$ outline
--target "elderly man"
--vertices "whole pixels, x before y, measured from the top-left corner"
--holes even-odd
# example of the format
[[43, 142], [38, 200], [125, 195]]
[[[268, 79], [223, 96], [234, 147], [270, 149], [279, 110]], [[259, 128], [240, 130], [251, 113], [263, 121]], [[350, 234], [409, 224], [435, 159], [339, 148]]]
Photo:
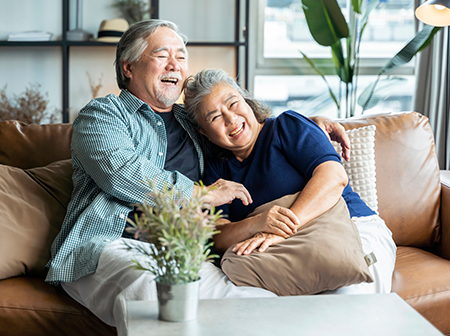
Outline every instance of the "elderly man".
[[[72, 152], [74, 190], [62, 228], [52, 246], [52, 256], [47, 266], [49, 270], [46, 281], [55, 285], [60, 284], [69, 295], [85, 306], [106, 323], [117, 327], [120, 335], [124, 330], [124, 305], [126, 299], [156, 300], [156, 294], [153, 275], [130, 268], [132, 256], [121, 248], [127, 216], [133, 209], [133, 204], [141, 204], [150, 190], [141, 182], [147, 178], [168, 184], [181, 190], [186, 198], [190, 198], [197, 189], [193, 181], [199, 181], [203, 172], [203, 155], [199, 146], [196, 132], [189, 122], [182, 106], [175, 104], [180, 95], [188, 71], [186, 41], [174, 23], [160, 20], [152, 20], [132, 25], [119, 41], [115, 63], [118, 85], [122, 90], [119, 96], [111, 95], [93, 100], [84, 107], [73, 124]], [[213, 265], [206, 263], [202, 271], [201, 298], [256, 296], [274, 296], [269, 292], [255, 288], [236, 287]], [[245, 204], [251, 203], [251, 197], [243, 185], [223, 180], [218, 180], [207, 201], [215, 205], [228, 203], [237, 197]], [[342, 135], [340, 125], [330, 122], [330, 133], [337, 132]]]

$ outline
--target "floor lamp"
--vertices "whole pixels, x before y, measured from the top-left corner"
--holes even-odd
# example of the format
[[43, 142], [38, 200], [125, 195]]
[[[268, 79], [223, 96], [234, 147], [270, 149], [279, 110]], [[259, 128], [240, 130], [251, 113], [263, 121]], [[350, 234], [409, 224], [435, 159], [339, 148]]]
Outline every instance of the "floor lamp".
[[[447, 37], [447, 64], [446, 81], [447, 85], [445, 113], [446, 117], [445, 124], [445, 137], [444, 160], [444, 165], [447, 165], [447, 142], [449, 129], [450, 113], [450, 108], [449, 104], [450, 100], [450, 94], [449, 90], [450, 86], [450, 14], [450, 0], [428, 0], [418, 7], [415, 12], [416, 18], [426, 24], [439, 27], [446, 27]], [[446, 167], [442, 167], [441, 169], [446, 169]]]

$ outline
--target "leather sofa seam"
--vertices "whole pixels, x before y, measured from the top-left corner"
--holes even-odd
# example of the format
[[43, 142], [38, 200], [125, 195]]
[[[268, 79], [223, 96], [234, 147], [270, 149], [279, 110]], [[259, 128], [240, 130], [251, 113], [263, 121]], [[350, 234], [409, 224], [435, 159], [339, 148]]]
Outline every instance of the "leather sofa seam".
[[450, 287], [444, 290], [431, 292], [431, 293], [419, 295], [417, 296], [413, 296], [405, 298], [404, 300], [414, 299], [423, 297], [427, 296], [441, 293], [446, 292], [450, 292]]
[[43, 312], [47, 312], [61, 314], [69, 315], [82, 316], [90, 318], [92, 318], [93, 317], [82, 313], [69, 312], [61, 310], [45, 309], [26, 308], [2, 306], [0, 306], [0, 309], [10, 309], [19, 310], [30, 311]]

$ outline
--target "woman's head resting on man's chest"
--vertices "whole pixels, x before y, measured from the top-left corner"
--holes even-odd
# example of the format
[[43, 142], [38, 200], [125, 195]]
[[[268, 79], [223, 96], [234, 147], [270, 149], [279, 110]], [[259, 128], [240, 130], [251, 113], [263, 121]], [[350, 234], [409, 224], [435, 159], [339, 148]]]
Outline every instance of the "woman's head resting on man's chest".
[[246, 92], [240, 88], [234, 80], [222, 70], [206, 69], [187, 79], [185, 85], [185, 107], [191, 119], [201, 133], [216, 145], [231, 151], [240, 161], [248, 157], [254, 146], [265, 120], [270, 114], [270, 110], [254, 99]]

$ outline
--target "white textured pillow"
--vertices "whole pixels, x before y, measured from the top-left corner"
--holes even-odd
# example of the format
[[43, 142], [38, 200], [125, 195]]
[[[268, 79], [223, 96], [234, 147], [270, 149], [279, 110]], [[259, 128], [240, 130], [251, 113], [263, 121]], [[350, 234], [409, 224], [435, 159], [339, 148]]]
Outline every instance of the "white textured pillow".
[[[360, 196], [371, 209], [378, 213], [378, 207], [376, 185], [375, 156], [374, 147], [376, 126], [373, 125], [363, 127], [350, 130], [347, 131], [351, 144], [351, 150], [350, 161], [348, 162], [343, 159], [342, 160], [343, 165], [348, 175], [350, 185], [354, 191], [358, 193]], [[333, 141], [333, 145], [340, 156], [342, 152], [340, 145]]]

